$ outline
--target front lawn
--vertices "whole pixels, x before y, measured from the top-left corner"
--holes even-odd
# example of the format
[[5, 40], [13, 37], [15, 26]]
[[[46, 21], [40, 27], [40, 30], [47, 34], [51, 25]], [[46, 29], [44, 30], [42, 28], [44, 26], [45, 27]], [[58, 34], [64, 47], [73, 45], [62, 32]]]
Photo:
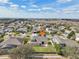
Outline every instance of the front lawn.
[[47, 47], [35, 46], [33, 48], [34, 51], [37, 52], [56, 52], [55, 48], [51, 45], [48, 45]]

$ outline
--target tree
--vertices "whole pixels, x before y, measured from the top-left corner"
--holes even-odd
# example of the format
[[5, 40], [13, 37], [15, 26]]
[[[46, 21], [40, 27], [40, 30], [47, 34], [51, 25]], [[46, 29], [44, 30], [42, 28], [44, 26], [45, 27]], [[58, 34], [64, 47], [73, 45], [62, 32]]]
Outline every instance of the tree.
[[62, 52], [63, 56], [68, 57], [71, 59], [79, 59], [79, 49], [75, 47], [64, 47], [62, 50]]
[[57, 34], [58, 31], [54, 30], [56, 31], [54, 31], [49, 34], [53, 35]]
[[32, 55], [32, 50], [33, 52], [32, 47], [32, 45], [28, 44], [26, 45], [15, 48], [10, 51], [10, 54], [11, 58], [16, 59], [27, 59], [25, 58], [29, 59], [29, 56]]
[[30, 39], [30, 37], [24, 37], [23, 40], [23, 44], [26, 44]]
[[58, 34], [56, 35], [61, 35], [63, 33], [60, 31], [56, 33]]
[[67, 38], [70, 39], [76, 40], [75, 39], [75, 33], [76, 32], [72, 31], [68, 34]]
[[57, 54], [61, 54], [61, 49], [62, 49], [60, 45], [61, 44], [56, 44], [55, 42], [54, 46], [56, 50]]
[[65, 31], [65, 29], [60, 30], [63, 34]]
[[4, 41], [4, 38], [5, 34], [2, 34], [0, 37], [0, 42]]
[[33, 27], [31, 26], [27, 26], [27, 31], [30, 32], [31, 31]]
[[65, 26], [67, 30], [71, 30], [70, 27], [72, 27], [68, 24], [66, 25]]

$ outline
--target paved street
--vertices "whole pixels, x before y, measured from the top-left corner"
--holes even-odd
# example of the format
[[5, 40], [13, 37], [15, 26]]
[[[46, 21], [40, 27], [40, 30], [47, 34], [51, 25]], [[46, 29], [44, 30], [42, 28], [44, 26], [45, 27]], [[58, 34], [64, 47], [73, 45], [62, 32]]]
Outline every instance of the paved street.
[[40, 58], [47, 59], [45, 58], [52, 59], [65, 59], [65, 58], [59, 55], [51, 54], [47, 54], [42, 56], [41, 55], [37, 56], [30, 56], [36, 58]]
[[8, 55], [2, 55], [1, 57], [0, 55], [0, 59], [10, 59]]
[[[59, 56], [55, 55], [57, 56], [53, 55], [55, 56], [32, 56], [30, 57], [39, 58], [44, 58], [55, 59], [60, 59], [58, 58], [63, 59], [65, 59], [63, 57], [58, 55]], [[1, 57], [0, 55], [0, 59], [10, 59], [8, 55], [2, 55]]]
[[31, 57], [40, 58], [63, 58], [60, 56], [33, 56]]

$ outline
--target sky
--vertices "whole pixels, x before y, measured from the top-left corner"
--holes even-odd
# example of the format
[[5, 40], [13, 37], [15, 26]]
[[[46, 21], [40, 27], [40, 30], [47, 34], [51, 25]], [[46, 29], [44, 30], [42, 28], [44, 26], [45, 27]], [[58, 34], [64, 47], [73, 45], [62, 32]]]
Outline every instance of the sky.
[[0, 0], [0, 18], [67, 18], [71, 19], [69, 18], [74, 19], [72, 18], [76, 19], [79, 19], [79, 1], [77, 0]]

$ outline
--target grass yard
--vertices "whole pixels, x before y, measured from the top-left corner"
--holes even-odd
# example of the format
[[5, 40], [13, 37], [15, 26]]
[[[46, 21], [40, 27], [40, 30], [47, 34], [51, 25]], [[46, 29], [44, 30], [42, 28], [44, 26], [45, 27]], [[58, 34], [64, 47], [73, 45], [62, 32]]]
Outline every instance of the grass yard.
[[48, 45], [47, 47], [35, 46], [33, 48], [34, 51], [37, 52], [56, 52], [55, 48], [51, 45]]

